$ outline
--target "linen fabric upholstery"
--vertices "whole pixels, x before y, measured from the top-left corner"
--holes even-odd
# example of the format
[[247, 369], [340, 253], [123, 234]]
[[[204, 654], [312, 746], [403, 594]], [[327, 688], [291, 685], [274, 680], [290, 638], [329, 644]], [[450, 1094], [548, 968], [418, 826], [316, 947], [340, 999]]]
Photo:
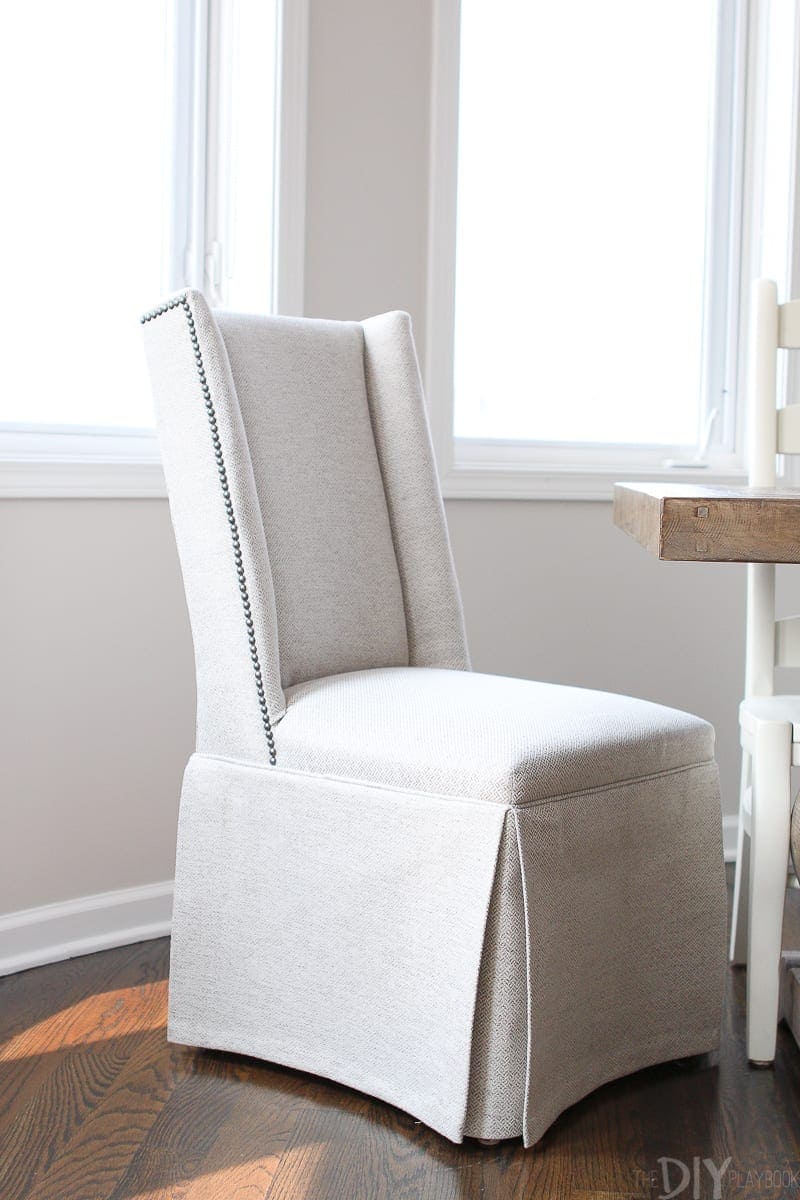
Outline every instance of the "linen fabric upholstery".
[[527, 937], [516, 823], [512, 811], [506, 810], [484, 940], [476, 1001], [467, 1111], [464, 1126], [464, 1135], [492, 1139], [521, 1137], [527, 1092], [527, 1052], [529, 1032], [529, 1016], [527, 974]]
[[244, 1053], [338, 1080], [406, 1109], [452, 1140], [461, 1139], [468, 1092], [474, 1007], [486, 919], [504, 813], [501, 807], [453, 797], [443, 798], [194, 756], [187, 769], [182, 796], [179, 835], [180, 882], [174, 904], [168, 1037], [174, 1041]]
[[718, 1048], [725, 973], [726, 903], [717, 766], [712, 762], [515, 810], [528, 938], [528, 967], [530, 1024], [527, 1046], [527, 1092], [522, 1134], [527, 1145], [535, 1143], [563, 1110], [605, 1082], [658, 1062], [697, 1055]]
[[470, 669], [461, 605], [427, 420], [419, 370], [408, 313], [394, 312], [363, 321], [367, 390], [405, 601], [410, 665]]
[[[408, 317], [395, 313], [358, 323], [211, 314], [201, 296], [192, 292], [150, 315], [144, 328], [169, 492], [195, 644], [198, 692], [197, 751], [186, 769], [180, 811], [170, 982], [169, 1036], [172, 1040], [254, 1055], [336, 1079], [401, 1107], [446, 1136], [517, 1137], [532, 1145], [565, 1108], [607, 1080], [662, 1060], [714, 1050], [718, 1042], [724, 960], [725, 897], [719, 795], [711, 726], [688, 714], [624, 696], [472, 673]], [[260, 705], [266, 699], [274, 726], [278, 766], [269, 765]], [[228, 474], [230, 502], [220, 487], [220, 470]]]
[[[155, 401], [159, 440], [192, 630], [197, 674], [197, 749], [208, 753], [235, 754], [255, 763], [268, 760], [250, 658], [228, 524], [192, 347], [183, 310], [179, 305], [144, 325], [144, 342]], [[210, 310], [200, 293], [187, 292], [213, 400], [238, 529], [269, 712], [274, 723], [284, 711], [273, 582], [249, 449], [225, 348]]]
[[218, 322], [231, 366], [250, 452], [272, 570], [281, 653], [281, 672], [283, 687], [308, 679], [371, 666], [408, 665], [409, 655], [403, 596], [367, 398], [364, 370], [364, 334], [357, 323], [220, 314]]
[[186, 769], [177, 849], [181, 882], [174, 902], [169, 1031], [170, 1040], [244, 1053], [332, 1078], [398, 1105], [448, 1137], [519, 1137], [532, 1146], [565, 1108], [610, 1079], [667, 1059], [698, 1054], [718, 1047], [724, 964], [725, 898], [716, 765], [712, 762], [521, 807], [195, 756]]
[[469, 672], [407, 668], [345, 674], [287, 688], [287, 715], [281, 730], [281, 762], [292, 769], [444, 794], [467, 795], [494, 802], [522, 805], [674, 770], [713, 760], [714, 729], [706, 722], [673, 709], [620, 695]]

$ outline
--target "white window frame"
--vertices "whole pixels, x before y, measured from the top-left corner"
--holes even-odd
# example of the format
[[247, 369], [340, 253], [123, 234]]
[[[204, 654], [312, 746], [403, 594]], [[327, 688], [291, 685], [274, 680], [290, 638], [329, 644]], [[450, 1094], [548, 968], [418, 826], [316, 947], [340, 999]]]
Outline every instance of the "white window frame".
[[[706, 349], [704, 372], [714, 372], [725, 392], [716, 426], [715, 442], [702, 457], [708, 466], [683, 469], [664, 464], [673, 455], [667, 447], [572, 446], [508, 440], [455, 438], [453, 430], [453, 369], [455, 290], [460, 0], [435, 0], [434, 20], [425, 381], [436, 456], [444, 497], [568, 500], [609, 500], [616, 479], [677, 481], [691, 478], [720, 484], [744, 481], [743, 398], [747, 367], [745, 359], [749, 281], [758, 273], [756, 244], [761, 197], [760, 134], [764, 106], [765, 39], [763, 6], [756, 0], [724, 0], [723, 36], [730, 38], [734, 65], [732, 129], [723, 129], [717, 138], [714, 180], [728, 179], [724, 192], [712, 187], [709, 219], [727, 232], [727, 279], [724, 291], [718, 286], [706, 299], [707, 316], [716, 332]], [[718, 95], [727, 81], [717, 80]]]
[[[175, 0], [172, 50], [174, 101], [179, 105], [174, 124], [174, 144], [168, 148], [175, 195], [165, 199], [169, 246], [169, 291], [188, 286], [201, 288], [213, 303], [219, 300], [214, 287], [223, 233], [216, 225], [221, 182], [224, 177], [224, 140], [215, 136], [220, 124], [220, 83], [219, 38], [209, 34], [219, 17], [215, 0]], [[164, 497], [166, 490], [155, 431], [20, 424], [0, 428], [0, 497]], [[304, 258], [309, 0], [278, 0], [272, 310], [289, 315], [302, 315], [304, 302]], [[191, 30], [191, 46], [178, 51], [177, 42]]]

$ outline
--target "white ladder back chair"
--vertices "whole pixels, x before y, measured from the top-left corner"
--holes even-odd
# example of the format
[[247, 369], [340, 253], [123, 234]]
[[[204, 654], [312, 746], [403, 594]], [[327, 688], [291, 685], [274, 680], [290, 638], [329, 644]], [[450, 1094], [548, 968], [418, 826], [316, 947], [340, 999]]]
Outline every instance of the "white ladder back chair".
[[[754, 562], [747, 567], [747, 597], [745, 698], [740, 709], [742, 771], [736, 871], [730, 953], [732, 963], [747, 963], [747, 1054], [753, 1064], [768, 1065], [774, 1061], [778, 1021], [780, 952], [789, 849], [791, 802], [790, 768], [800, 760], [800, 696], [774, 695], [775, 666], [800, 666], [800, 616], [775, 620], [775, 564]], [[776, 455], [800, 453], [800, 405], [777, 408], [778, 350], [800, 350], [800, 300], [778, 304], [776, 283], [761, 279], [754, 284], [751, 332], [752, 367], [748, 403], [748, 482], [752, 488], [773, 489], [776, 483]]]

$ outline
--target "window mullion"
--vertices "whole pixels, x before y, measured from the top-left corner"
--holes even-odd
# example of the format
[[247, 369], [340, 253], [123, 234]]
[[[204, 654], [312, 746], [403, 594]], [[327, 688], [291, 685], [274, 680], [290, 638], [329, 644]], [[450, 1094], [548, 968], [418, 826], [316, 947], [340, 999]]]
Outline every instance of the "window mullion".
[[224, 282], [225, 274], [223, 233], [225, 225], [226, 196], [223, 189], [231, 181], [226, 166], [227, 146], [230, 132], [227, 121], [227, 102], [229, 95], [224, 69], [227, 7], [224, 0], [206, 0], [207, 11], [206, 96], [206, 131], [203, 186], [202, 190], [205, 209], [203, 255], [203, 289], [210, 303], [215, 306], [224, 303]]
[[182, 12], [184, 36], [182, 40], [182, 61], [178, 73], [186, 83], [185, 90], [178, 97], [178, 135], [182, 141], [180, 156], [184, 161], [185, 169], [178, 181], [180, 193], [178, 205], [181, 211], [183, 232], [182, 275], [183, 285], [203, 290], [205, 283], [205, 265], [208, 216], [207, 207], [207, 177], [209, 154], [209, 90], [210, 0], [177, 0]]
[[742, 205], [742, 148], [746, 85], [745, 33], [747, 20], [747, 0], [719, 4], [713, 116], [715, 132], [710, 163], [710, 181], [707, 220], [707, 265], [705, 282], [702, 399], [699, 416], [701, 433], [715, 413], [709, 445], [714, 450], [733, 451], [736, 441], [736, 350], [739, 322], [739, 239]]
[[[792, 98], [792, 137], [791, 188], [788, 275], [790, 296], [783, 297], [784, 300], [800, 296], [800, 163], [798, 159], [798, 138], [800, 134], [800, 56], [794, 54], [792, 59], [793, 65]], [[786, 356], [786, 403], [800, 403], [800, 354]], [[795, 0], [794, 6], [795, 18], [795, 34], [800, 28], [800, 0]], [[800, 464], [792, 457], [794, 483], [800, 482]]]

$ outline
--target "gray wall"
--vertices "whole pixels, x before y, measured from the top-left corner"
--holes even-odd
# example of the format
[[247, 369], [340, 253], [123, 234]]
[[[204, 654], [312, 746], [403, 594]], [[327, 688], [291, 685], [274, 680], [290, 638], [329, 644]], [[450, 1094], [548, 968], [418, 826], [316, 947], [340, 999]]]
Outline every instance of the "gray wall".
[[[194, 694], [190, 638], [165, 501], [16, 500], [0, 502], [3, 711], [0, 715], [3, 802], [0, 913], [129, 885], [158, 881], [171, 876], [179, 780], [192, 740]], [[608, 504], [454, 501], [447, 508], [476, 668], [624, 691], [694, 710], [717, 725], [726, 811], [735, 810], [736, 708], [742, 673], [743, 571], [737, 567], [658, 564], [612, 527]], [[378, 3], [373, 0], [312, 1], [306, 302], [309, 314], [356, 318], [397, 306], [411, 311], [421, 343], [425, 316], [430, 0]]]
[[177, 799], [183, 766], [193, 743], [194, 690], [190, 633], [166, 501], [152, 500], [0, 500], [2, 687], [0, 706], [0, 760], [2, 764], [2, 816], [0, 828], [0, 913], [172, 877]]

